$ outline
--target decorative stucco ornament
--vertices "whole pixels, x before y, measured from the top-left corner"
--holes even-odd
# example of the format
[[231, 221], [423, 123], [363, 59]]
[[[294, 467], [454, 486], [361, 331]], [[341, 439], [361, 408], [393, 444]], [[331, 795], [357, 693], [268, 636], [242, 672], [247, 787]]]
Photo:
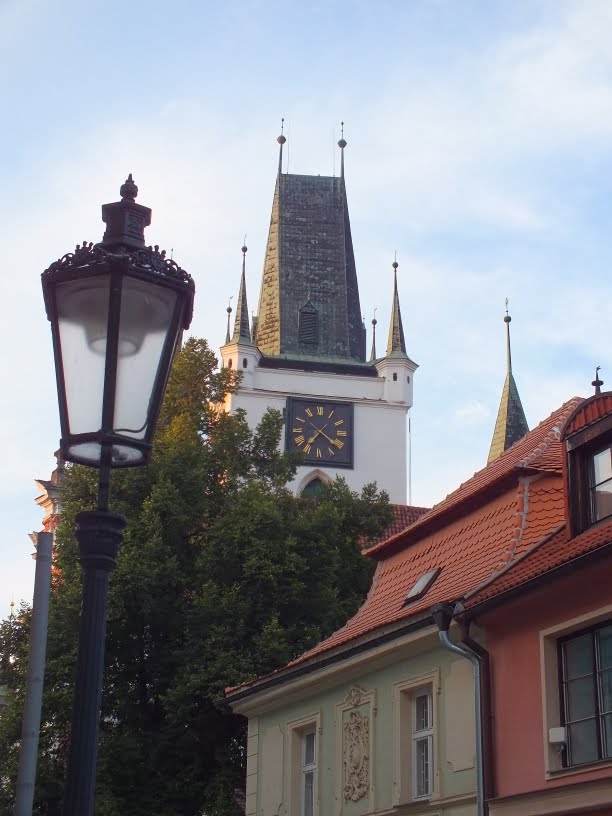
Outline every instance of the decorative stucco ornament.
[[350, 713], [349, 719], [344, 725], [343, 755], [344, 767], [344, 781], [343, 792], [345, 800], [357, 801], [367, 794], [369, 786], [369, 718], [363, 715], [358, 711]]
[[345, 698], [344, 703], [353, 707], [357, 707], [361, 705], [365, 694], [364, 690], [357, 686], [353, 686]]

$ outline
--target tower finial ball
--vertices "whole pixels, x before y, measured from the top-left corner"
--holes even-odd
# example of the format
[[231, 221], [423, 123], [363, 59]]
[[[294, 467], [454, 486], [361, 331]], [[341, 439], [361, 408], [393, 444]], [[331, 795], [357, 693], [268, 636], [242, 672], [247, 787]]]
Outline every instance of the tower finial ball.
[[278, 144], [282, 145], [286, 143], [286, 136], [285, 138], [282, 134], [278, 136], [277, 139]]
[[138, 192], [138, 188], [133, 180], [131, 172], [125, 182], [121, 185], [120, 190], [120, 194], [123, 200], [134, 201], [137, 196]]

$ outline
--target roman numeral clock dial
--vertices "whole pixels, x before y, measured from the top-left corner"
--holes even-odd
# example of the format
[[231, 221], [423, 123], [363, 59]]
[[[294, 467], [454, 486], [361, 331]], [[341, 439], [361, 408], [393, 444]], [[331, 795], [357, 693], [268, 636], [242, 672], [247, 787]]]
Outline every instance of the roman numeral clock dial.
[[304, 463], [332, 467], [353, 467], [353, 404], [345, 402], [331, 402], [327, 400], [305, 400], [290, 398], [287, 403], [286, 446], [287, 451], [300, 450], [304, 456]]

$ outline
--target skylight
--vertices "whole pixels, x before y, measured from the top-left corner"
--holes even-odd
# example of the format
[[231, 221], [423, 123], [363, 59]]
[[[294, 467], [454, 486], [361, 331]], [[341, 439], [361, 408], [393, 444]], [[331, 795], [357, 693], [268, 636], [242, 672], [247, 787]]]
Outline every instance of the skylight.
[[441, 568], [436, 567], [423, 574], [420, 577], [409, 591], [404, 602], [405, 606], [423, 597], [430, 588], [441, 571]]

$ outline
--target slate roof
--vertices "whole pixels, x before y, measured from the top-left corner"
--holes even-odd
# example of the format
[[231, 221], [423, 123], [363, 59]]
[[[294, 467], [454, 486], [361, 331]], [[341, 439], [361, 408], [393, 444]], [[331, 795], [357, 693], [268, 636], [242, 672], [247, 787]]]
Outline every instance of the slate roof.
[[[565, 511], [562, 485], [563, 447], [560, 440], [564, 425], [583, 400], [576, 397], [566, 403], [495, 460], [405, 529], [365, 552], [379, 561], [368, 597], [360, 609], [342, 628], [274, 674], [288, 672], [301, 664], [341, 652], [347, 647], [414, 620], [429, 620], [428, 611], [434, 604], [462, 600], [502, 576], [522, 573], [513, 570], [542, 546], [544, 553], [553, 552], [543, 544], [551, 534], [558, 535], [565, 525]], [[441, 571], [424, 596], [406, 605], [407, 594], [422, 575], [437, 567]], [[592, 539], [585, 533], [584, 547], [596, 546], [597, 535]]]
[[[365, 330], [363, 326], [344, 178], [334, 177], [279, 174], [276, 182], [258, 311], [257, 344], [263, 355], [296, 358], [315, 355], [322, 359], [332, 358], [347, 361], [365, 361]], [[299, 334], [299, 311], [309, 303], [317, 312], [317, 343], [301, 342]]]

